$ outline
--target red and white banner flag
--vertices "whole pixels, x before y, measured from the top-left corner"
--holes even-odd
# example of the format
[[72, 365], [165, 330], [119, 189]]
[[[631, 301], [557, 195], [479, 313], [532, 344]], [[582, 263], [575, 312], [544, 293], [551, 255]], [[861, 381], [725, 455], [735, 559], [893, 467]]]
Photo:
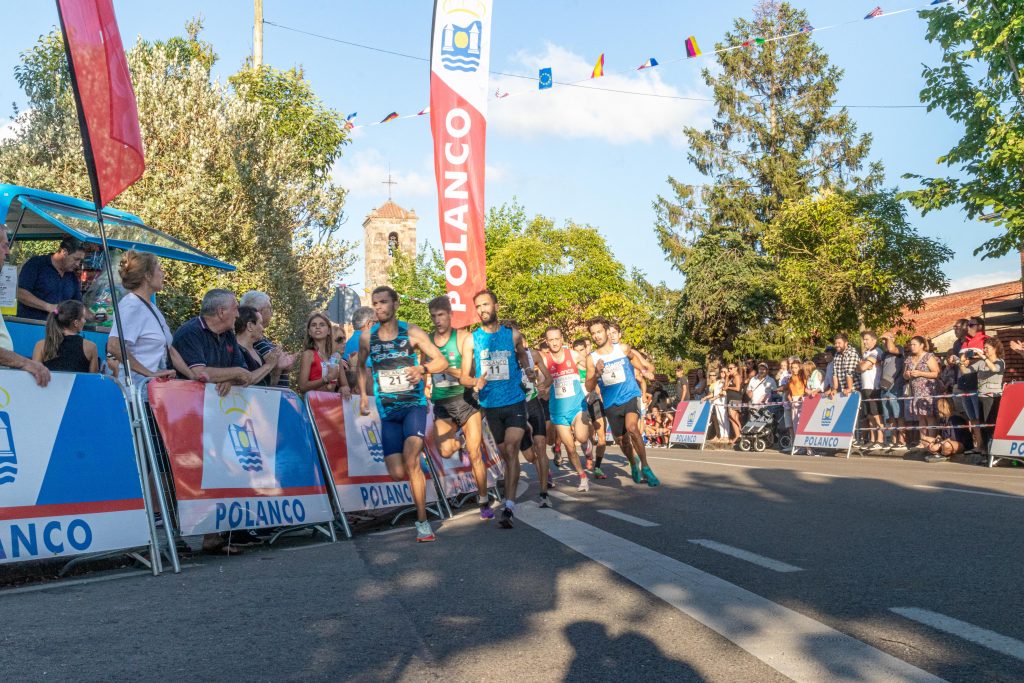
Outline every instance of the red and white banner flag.
[[142, 140], [135, 95], [111, 0], [57, 0], [58, 7], [78, 110], [86, 159], [99, 208], [106, 205], [143, 175], [145, 166]]
[[486, 285], [486, 261], [484, 239], [484, 209], [486, 114], [492, 11], [492, 0], [435, 0], [431, 58], [430, 116], [434, 147], [435, 173], [438, 189], [440, 231], [445, 260], [446, 283], [453, 310], [452, 325], [464, 328], [474, 321], [472, 296]]

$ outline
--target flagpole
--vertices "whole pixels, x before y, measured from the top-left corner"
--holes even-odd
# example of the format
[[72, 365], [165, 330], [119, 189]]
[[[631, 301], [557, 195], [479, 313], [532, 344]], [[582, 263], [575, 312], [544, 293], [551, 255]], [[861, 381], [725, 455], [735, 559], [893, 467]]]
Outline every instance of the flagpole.
[[99, 229], [108, 283], [110, 289], [114, 318], [122, 360], [124, 378], [128, 392], [131, 394], [133, 381], [128, 353], [123, 331], [110, 254], [102, 212], [101, 197], [97, 172], [86, 118], [81, 98], [63, 14], [59, 0], [55, 1], [70, 74], [86, 162], [93, 196], [96, 218]]

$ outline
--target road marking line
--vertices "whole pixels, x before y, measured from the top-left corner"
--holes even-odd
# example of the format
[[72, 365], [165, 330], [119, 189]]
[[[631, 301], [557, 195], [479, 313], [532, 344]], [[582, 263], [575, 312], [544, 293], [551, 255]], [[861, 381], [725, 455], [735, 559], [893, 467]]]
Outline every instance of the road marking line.
[[578, 502], [580, 499], [559, 491], [551, 489], [548, 489], [549, 496], [553, 497], [560, 500], [572, 502]]
[[[61, 580], [47, 583], [6, 589], [0, 589], [0, 597], [49, 590], [57, 590], [72, 587], [115, 580], [144, 576], [152, 576], [152, 571], [148, 569], [140, 569], [78, 579]], [[182, 569], [202, 566], [199, 563], [181, 564]]]
[[367, 537], [373, 537], [390, 535], [400, 533], [414, 533], [415, 529], [414, 527], [403, 527], [384, 531], [367, 534]]
[[785, 573], [803, 571], [802, 568], [776, 560], [751, 552], [707, 539], [690, 539], [689, 542], [708, 548], [739, 559], [747, 561], [777, 572]]
[[653, 522], [611, 509], [600, 509], [596, 512], [615, 518], [643, 527], [656, 527], [661, 526], [657, 523]]
[[965, 489], [924, 485], [917, 484], [919, 485], [913, 485], [914, 488], [920, 488], [960, 493], [998, 497], [1011, 498], [1020, 500], [1024, 500], [1024, 497], [1017, 495], [991, 492], [975, 491]]
[[710, 461], [696, 460], [677, 458], [669, 458], [653, 456], [649, 456], [648, 459], [662, 460], [680, 462], [685, 462], [705, 464], [716, 465], [727, 467], [741, 468], [746, 469], [763, 469], [762, 467], [758, 466], [723, 463], [715, 461]]
[[519, 519], [568, 547], [615, 572], [726, 638], [784, 675], [796, 681], [938, 681], [942, 680], [897, 658], [803, 615], [710, 574], [553, 510], [539, 510], [533, 502], [519, 506]]
[[894, 607], [889, 610], [906, 618], [970, 641], [987, 648], [1024, 661], [1024, 642], [1003, 635], [942, 614], [923, 609], [910, 607]]

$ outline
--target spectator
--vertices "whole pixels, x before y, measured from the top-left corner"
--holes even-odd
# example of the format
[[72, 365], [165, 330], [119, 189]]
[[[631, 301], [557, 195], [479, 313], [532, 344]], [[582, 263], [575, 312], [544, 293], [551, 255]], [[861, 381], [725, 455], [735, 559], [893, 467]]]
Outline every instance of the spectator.
[[824, 378], [823, 374], [812, 360], [807, 360], [803, 362], [803, 370], [806, 381], [805, 396], [812, 397], [821, 394], [824, 390]]
[[99, 372], [99, 358], [96, 344], [80, 335], [86, 324], [85, 307], [80, 301], [68, 300], [57, 305], [56, 310], [47, 315], [44, 339], [36, 343], [33, 352], [33, 360], [42, 362], [50, 371], [89, 373]]
[[910, 382], [910, 393], [912, 397], [908, 411], [908, 415], [916, 417], [920, 428], [919, 447], [924, 447], [923, 437], [929, 436], [929, 427], [933, 425], [935, 412], [934, 397], [940, 370], [939, 363], [935, 355], [927, 351], [927, 342], [922, 336], [914, 336], [909, 343], [910, 354], [905, 363], [904, 379]]
[[963, 318], [956, 320], [953, 328], [955, 339], [950, 351], [954, 354], [959, 355], [968, 331], [968, 320]]
[[941, 368], [937, 389], [938, 393], [954, 393], [958, 385], [958, 380], [960, 376], [960, 357], [955, 354], [951, 353], [943, 359], [940, 355], [939, 359]]
[[[290, 387], [290, 370], [293, 366], [296, 358], [294, 354], [288, 354], [266, 336], [253, 342], [253, 347], [263, 361], [267, 362], [268, 355], [277, 348], [281, 353], [278, 362], [272, 364], [273, 369], [269, 379], [269, 385], [285, 389]], [[273, 311], [271, 298], [264, 292], [256, 290], [250, 290], [243, 295], [240, 301], [240, 306], [252, 307], [258, 311], [262, 319], [263, 329], [268, 329], [271, 323]]]
[[859, 368], [860, 362], [860, 356], [856, 350], [849, 345], [848, 338], [845, 334], [839, 333], [833, 338], [836, 352], [831, 386], [829, 392], [831, 396], [838, 392], [845, 396], [859, 391], [861, 387], [861, 380]]
[[962, 362], [965, 373], [975, 374], [977, 378], [979, 409], [976, 421], [969, 418], [973, 440], [973, 444], [967, 454], [983, 454], [992, 431], [991, 427], [984, 427], [984, 434], [979, 424], [991, 425], [995, 423], [1005, 370], [1004, 351], [1002, 344], [997, 338], [987, 337], [984, 342], [983, 357], [971, 363], [965, 356]]
[[[301, 357], [298, 384], [299, 391], [304, 394], [311, 391], [326, 390], [332, 392], [339, 389], [348, 390], [347, 379], [340, 363], [341, 353], [335, 351], [330, 318], [323, 312], [315, 312], [307, 318], [305, 349]], [[346, 391], [346, 396], [351, 391]]]
[[[14, 352], [13, 342], [2, 316], [0, 314], [0, 366], [24, 370], [32, 375], [37, 384], [42, 387], [47, 386], [51, 377], [49, 369], [39, 362], [25, 357]], [[6, 224], [0, 223], [0, 267], [2, 267], [10, 251], [10, 248]]]
[[835, 347], [829, 346], [824, 349], [823, 354], [825, 358], [826, 368], [823, 377], [823, 393], [830, 393], [834, 388], [834, 369]]
[[779, 363], [778, 369], [775, 378], [777, 387], [781, 390], [785, 387], [789, 380], [791, 374], [790, 367], [790, 362], [788, 358], [783, 358]]
[[661, 433], [662, 429], [660, 412], [657, 407], [653, 407], [644, 418], [644, 432], [643, 434], [645, 443], [656, 446], [660, 444]]
[[708, 389], [707, 382], [707, 377], [703, 367], [697, 367], [696, 372], [697, 380], [692, 393], [692, 396], [694, 400], [702, 399], [707, 393]]
[[861, 441], [867, 450], [880, 450], [884, 448], [884, 435], [881, 404], [880, 400], [880, 384], [881, 376], [880, 369], [883, 359], [883, 351], [878, 347], [876, 334], [870, 331], [864, 331], [861, 335], [863, 349], [858, 367], [860, 374], [862, 402], [862, 414], [866, 416], [868, 425], [867, 438]]
[[30, 258], [23, 264], [19, 273], [16, 296], [18, 302], [17, 317], [39, 320], [45, 320], [48, 314], [55, 311], [58, 304], [66, 300], [82, 300], [81, 286], [78, 271], [86, 253], [86, 244], [69, 236], [62, 240], [56, 253], [35, 256]]
[[263, 356], [255, 348], [255, 343], [264, 338], [264, 327], [262, 315], [257, 309], [249, 306], [240, 306], [234, 326], [234, 330], [237, 341], [242, 350], [247, 368], [251, 374], [250, 384], [264, 386], [276, 386], [272, 382], [272, 376], [280, 363], [285, 361], [283, 353], [276, 347]]
[[[131, 369], [133, 381], [140, 382], [147, 377], [173, 377], [176, 372], [185, 379], [194, 377], [177, 350], [172, 345], [173, 337], [163, 314], [152, 300], [153, 296], [163, 290], [165, 277], [158, 258], [152, 254], [130, 250], [121, 257], [119, 269], [122, 285], [128, 292], [118, 303], [121, 327]], [[123, 363], [118, 328], [115, 321], [108, 338], [106, 352], [118, 363]]]
[[211, 289], [204, 296], [201, 304], [200, 315], [185, 322], [174, 334], [172, 344], [195, 379], [216, 384], [218, 394], [225, 397], [233, 386], [244, 386], [252, 382], [245, 359], [234, 335], [234, 324], [238, 314], [238, 303], [234, 293], [223, 289]]
[[[652, 406], [658, 408], [662, 413], [669, 409], [670, 403], [668, 394], [661, 383], [655, 383], [651, 395]], [[680, 400], [688, 400], [688, 399], [680, 397]]]
[[892, 334], [887, 334], [882, 337], [882, 345], [885, 351], [880, 372], [879, 382], [883, 422], [890, 428], [890, 436], [887, 442], [890, 449], [906, 450], [905, 436], [906, 432], [902, 429], [905, 425], [902, 415], [900, 399], [903, 395], [904, 383], [903, 377], [904, 369], [904, 357], [902, 349], [896, 344]]
[[933, 439], [926, 437], [921, 440], [927, 449], [928, 454], [925, 458], [926, 462], [933, 463], [948, 461], [952, 455], [964, 452], [971, 444], [971, 433], [963, 419], [955, 414], [953, 408], [953, 402], [947, 398], [939, 398], [936, 402], [936, 408], [942, 427], [938, 435]]
[[[353, 334], [347, 339], [344, 347], [343, 356], [348, 365], [347, 378], [348, 384], [354, 391], [358, 391], [357, 372], [365, 372], [367, 368], [357, 369], [353, 357], [358, 355], [359, 341], [363, 333], [369, 334], [371, 328], [376, 321], [375, 311], [370, 307], [364, 306], [356, 309], [352, 316]], [[368, 381], [366, 385], [368, 389], [373, 386], [373, 382]]]
[[785, 425], [791, 436], [795, 434], [794, 426], [798, 423], [798, 417], [801, 404], [807, 392], [807, 376], [803, 364], [797, 359], [788, 362], [789, 374], [786, 385], [783, 389], [785, 416]]
[[727, 370], [726, 397], [728, 404], [728, 415], [730, 427], [729, 432], [731, 436], [730, 444], [735, 447], [738, 442], [741, 428], [740, 420], [741, 410], [739, 406], [743, 401], [743, 388], [746, 384], [744, 371], [735, 363], [729, 363]]
[[752, 404], [762, 404], [768, 402], [772, 393], [778, 390], [777, 382], [768, 375], [768, 367], [766, 363], [762, 362], [757, 366], [757, 375], [748, 382], [746, 390], [746, 394]]
[[716, 431], [717, 439], [721, 440], [729, 438], [729, 421], [727, 416], [726, 401], [726, 388], [728, 381], [728, 371], [726, 367], [721, 367], [716, 380], [711, 385], [709, 393], [703, 399], [703, 400], [712, 402], [717, 432]]

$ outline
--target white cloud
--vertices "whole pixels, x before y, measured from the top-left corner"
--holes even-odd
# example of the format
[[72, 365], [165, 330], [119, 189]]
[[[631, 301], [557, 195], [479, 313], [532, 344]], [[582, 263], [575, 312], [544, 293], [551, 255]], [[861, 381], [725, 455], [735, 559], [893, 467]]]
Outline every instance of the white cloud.
[[950, 282], [949, 293], [958, 292], [1007, 282], [1020, 279], [1021, 275], [1020, 271], [1008, 270], [974, 274], [957, 278], [953, 278]]
[[[510, 93], [509, 97], [489, 102], [489, 125], [502, 132], [529, 138], [544, 135], [579, 138], [599, 138], [618, 144], [666, 139], [675, 144], [685, 144], [682, 128], [687, 125], [702, 126], [707, 124], [711, 111], [709, 102], [641, 96], [595, 90], [599, 88], [672, 96], [707, 97], [703, 92], [683, 91], [664, 82], [657, 68], [618, 74], [610, 74], [577, 87], [556, 84], [589, 79], [594, 62], [559, 46], [548, 44], [543, 54], [531, 54], [521, 51], [513, 56], [515, 70], [536, 75], [539, 68], [552, 67], [555, 84], [550, 90], [538, 91], [536, 82], [508, 76], [492, 77], [492, 87]], [[613, 71], [624, 66], [609, 67], [606, 62], [606, 68]]]
[[[349, 191], [351, 195], [368, 195], [374, 197], [379, 197], [387, 193], [387, 187], [382, 183], [387, 179], [389, 172], [388, 160], [376, 149], [366, 148], [342, 157], [336, 164], [333, 170], [333, 179]], [[392, 177], [397, 184], [394, 189], [394, 193], [402, 197], [421, 196], [429, 195], [435, 192], [433, 175], [414, 171], [404, 171], [393, 166], [389, 169]]]
[[12, 139], [16, 136], [20, 128], [27, 123], [27, 119], [30, 112], [24, 112], [20, 117], [6, 121], [0, 128], [0, 142]]

